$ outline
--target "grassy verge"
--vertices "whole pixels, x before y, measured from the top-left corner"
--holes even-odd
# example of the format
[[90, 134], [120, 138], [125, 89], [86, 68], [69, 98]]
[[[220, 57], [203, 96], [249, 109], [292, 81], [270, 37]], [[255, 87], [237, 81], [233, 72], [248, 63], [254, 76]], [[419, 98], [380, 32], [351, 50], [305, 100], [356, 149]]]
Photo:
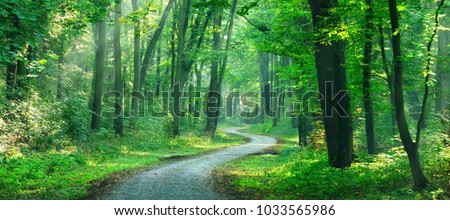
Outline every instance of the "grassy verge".
[[296, 130], [289, 125], [283, 124], [279, 127], [273, 128], [268, 124], [253, 126], [245, 131], [252, 133], [259, 133], [278, 138], [282, 141], [277, 147], [279, 154], [270, 154], [254, 155], [236, 160], [223, 165], [215, 172], [216, 188], [227, 194], [230, 199], [356, 199], [450, 199], [450, 148], [443, 143], [443, 138], [436, 134], [424, 134], [424, 139], [421, 148], [421, 155], [424, 171], [430, 182], [429, 187], [425, 190], [418, 192], [412, 190], [412, 181], [408, 162], [406, 154], [401, 146], [389, 148], [375, 156], [370, 156], [364, 152], [357, 152], [357, 159], [351, 167], [343, 170], [329, 167], [327, 163], [327, 153], [325, 149], [315, 149], [311, 147], [299, 148], [296, 144]]
[[135, 132], [125, 137], [114, 137], [110, 135], [102, 136], [101, 134], [95, 135], [80, 143], [76, 143], [71, 147], [56, 151], [9, 157], [0, 157], [0, 199], [79, 199], [86, 198], [94, 192], [104, 180], [117, 174], [144, 169], [163, 163], [171, 159], [194, 155], [221, 149], [228, 146], [237, 145], [245, 142], [244, 138], [218, 131], [215, 139], [211, 140], [193, 135], [187, 135], [174, 139], [151, 134], [151, 132]]

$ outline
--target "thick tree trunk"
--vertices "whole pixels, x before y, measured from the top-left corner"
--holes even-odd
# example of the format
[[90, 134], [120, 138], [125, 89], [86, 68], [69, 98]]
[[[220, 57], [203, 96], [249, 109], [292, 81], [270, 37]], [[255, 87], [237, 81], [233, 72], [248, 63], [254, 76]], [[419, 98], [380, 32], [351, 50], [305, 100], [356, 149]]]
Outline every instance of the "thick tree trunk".
[[[347, 78], [345, 66], [345, 43], [341, 40], [331, 42], [331, 44], [322, 44], [320, 38], [316, 44], [317, 49], [316, 54], [316, 66], [318, 74], [319, 90], [324, 97], [321, 102], [324, 118], [325, 133], [327, 143], [329, 164], [334, 167], [341, 168], [348, 167], [352, 164], [353, 144], [353, 134], [350, 101], [350, 97], [347, 87]], [[338, 0], [309, 0], [313, 18], [313, 23], [315, 31], [319, 33], [325, 30], [330, 26], [338, 26], [340, 18], [336, 18], [331, 14], [330, 10], [338, 6]]]
[[415, 142], [412, 147], [408, 150], [407, 151], [408, 158], [412, 175], [415, 189], [422, 189], [426, 187], [427, 185], [427, 180], [425, 176], [422, 171], [419, 154], [418, 150], [418, 146]]
[[371, 67], [372, 59], [373, 39], [373, 35], [374, 27], [372, 23], [374, 18], [373, 11], [373, 7], [372, 0], [365, 0], [368, 7], [366, 14], [365, 35], [366, 41], [364, 47], [363, 70], [363, 94], [365, 114], [365, 124], [368, 152], [370, 154], [376, 154], [376, 149], [375, 134], [374, 125], [373, 108], [371, 94]]
[[102, 107], [102, 102], [104, 75], [105, 56], [106, 48], [106, 21], [102, 21], [97, 24], [98, 28], [98, 40], [96, 56], [95, 76], [94, 89], [93, 105], [93, 109], [91, 127], [92, 130], [96, 131], [100, 130], [101, 117]]
[[[211, 63], [211, 76], [209, 88], [208, 93], [208, 97], [206, 111], [206, 125], [204, 135], [213, 138], [216, 130], [216, 120], [218, 116], [219, 109], [217, 108], [220, 106], [219, 77], [219, 67], [220, 57], [216, 55], [213, 59]], [[219, 53], [221, 50], [221, 32], [222, 16], [223, 10], [220, 6], [215, 6], [213, 14], [214, 27], [213, 38], [213, 48], [216, 53]]]
[[114, 76], [115, 110], [114, 127], [116, 135], [123, 135], [123, 115], [122, 108], [123, 92], [122, 85], [123, 87], [122, 76], [122, 68], [121, 47], [121, 43], [120, 39], [121, 35], [121, 25], [119, 19], [121, 15], [122, 11], [122, 4], [121, 0], [116, 3], [115, 9], [114, 30]]
[[179, 122], [182, 115], [182, 102], [181, 97], [184, 85], [184, 78], [185, 80], [183, 64], [185, 61], [185, 47], [187, 26], [189, 17], [189, 11], [191, 0], [186, 1], [180, 1], [180, 9], [178, 31], [178, 54], [176, 68], [176, 73], [174, 81], [173, 95], [174, 99], [173, 108], [173, 136], [179, 136], [180, 134]]

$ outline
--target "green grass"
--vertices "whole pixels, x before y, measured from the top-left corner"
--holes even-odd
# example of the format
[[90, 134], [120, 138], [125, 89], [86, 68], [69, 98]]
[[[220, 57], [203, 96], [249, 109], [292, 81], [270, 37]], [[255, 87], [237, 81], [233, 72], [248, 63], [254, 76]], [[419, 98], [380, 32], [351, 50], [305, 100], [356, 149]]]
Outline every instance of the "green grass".
[[139, 170], [170, 161], [170, 159], [199, 154], [224, 148], [225, 146], [237, 145], [245, 142], [244, 138], [233, 135], [228, 135], [218, 130], [214, 140], [187, 134], [176, 139], [155, 135], [150, 132], [141, 131], [122, 137], [101, 134], [95, 135], [82, 142], [76, 143], [62, 150], [42, 153], [33, 153], [10, 155], [6, 157], [0, 157], [0, 199], [82, 199], [88, 197], [103, 180], [114, 174], [132, 170]]
[[277, 147], [281, 154], [271, 154], [255, 155], [239, 159], [224, 165], [216, 172], [216, 178], [220, 185], [216, 187], [227, 189], [233, 198], [240, 199], [358, 199], [449, 199], [450, 161], [450, 148], [442, 143], [443, 139], [436, 134], [424, 134], [423, 144], [421, 148], [421, 157], [424, 171], [430, 182], [429, 187], [421, 192], [412, 190], [412, 181], [408, 162], [406, 154], [401, 146], [390, 148], [374, 156], [370, 156], [364, 152], [357, 152], [357, 159], [349, 169], [336, 169], [328, 166], [326, 150], [309, 147], [301, 148], [296, 145], [296, 130], [286, 123], [274, 129], [268, 124], [253, 126], [245, 131], [259, 133], [279, 138], [282, 142]]

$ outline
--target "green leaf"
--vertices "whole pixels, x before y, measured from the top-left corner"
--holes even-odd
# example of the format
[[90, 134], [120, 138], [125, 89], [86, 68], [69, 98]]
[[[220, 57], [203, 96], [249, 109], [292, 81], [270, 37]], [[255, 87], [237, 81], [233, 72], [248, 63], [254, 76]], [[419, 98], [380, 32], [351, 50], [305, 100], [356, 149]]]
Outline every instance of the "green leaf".
[[47, 63], [48, 61], [45, 59], [41, 59], [40, 61], [39, 59], [39, 64], [43, 65]]

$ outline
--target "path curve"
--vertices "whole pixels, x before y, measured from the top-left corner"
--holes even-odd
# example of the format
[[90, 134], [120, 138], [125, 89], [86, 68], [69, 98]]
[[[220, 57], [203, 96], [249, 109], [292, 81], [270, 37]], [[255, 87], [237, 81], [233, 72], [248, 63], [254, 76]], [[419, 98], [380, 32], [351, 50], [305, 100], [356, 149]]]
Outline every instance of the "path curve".
[[135, 175], [114, 185], [104, 193], [98, 196], [98, 199], [111, 200], [221, 200], [225, 198], [213, 190], [212, 184], [210, 184], [210, 175], [212, 170], [218, 165], [234, 159], [258, 152], [276, 144], [276, 139], [270, 137], [240, 132], [237, 128], [226, 128], [225, 132], [250, 138], [251, 142], [241, 145], [227, 148], [223, 150], [176, 162], [156, 167]]

